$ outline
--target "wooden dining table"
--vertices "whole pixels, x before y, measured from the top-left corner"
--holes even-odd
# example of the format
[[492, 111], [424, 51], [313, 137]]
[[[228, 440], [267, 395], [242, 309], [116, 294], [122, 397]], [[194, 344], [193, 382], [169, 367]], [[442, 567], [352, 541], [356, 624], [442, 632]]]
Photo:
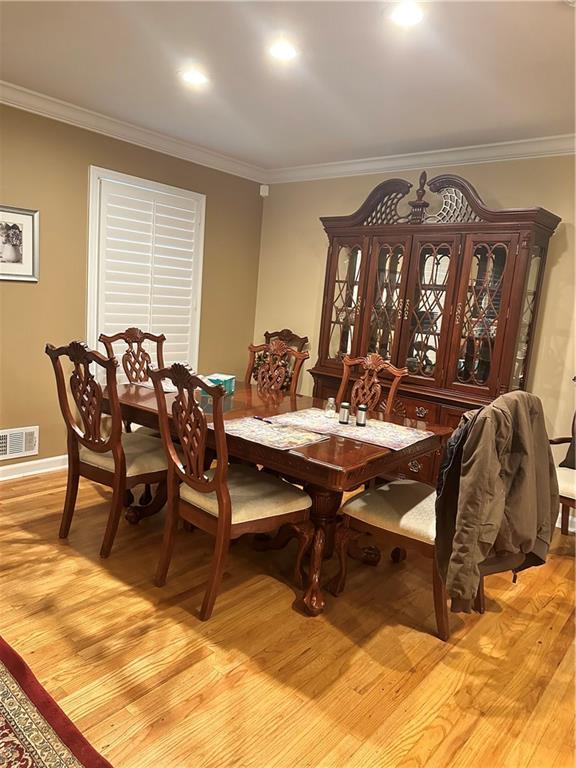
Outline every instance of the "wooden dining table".
[[[344, 492], [354, 490], [376, 478], [393, 474], [396, 464], [440, 450], [451, 431], [449, 427], [392, 416], [388, 421], [430, 432], [429, 436], [405, 448], [394, 450], [348, 438], [332, 435], [321, 441], [289, 450], [273, 448], [227, 433], [227, 448], [230, 456], [274, 472], [302, 485], [312, 500], [310, 516], [315, 528], [310, 557], [310, 578], [303, 600], [305, 608], [310, 615], [318, 615], [324, 610], [325, 600], [320, 584], [322, 561], [332, 554], [335, 527]], [[234, 394], [225, 397], [224, 412], [225, 420], [250, 416], [263, 418], [313, 407], [324, 408], [324, 401], [304, 395], [288, 395], [262, 396], [254, 385], [238, 382]], [[123, 419], [132, 423], [158, 429], [158, 409], [154, 390], [148, 386], [128, 384], [117, 386]], [[166, 500], [162, 493], [138, 515], [138, 508], [131, 508], [131, 522], [160, 510]], [[368, 548], [357, 555], [368, 561], [373, 561], [379, 556], [375, 548]], [[201, 397], [202, 406], [210, 422], [210, 399]], [[174, 395], [167, 393], [168, 413]], [[386, 420], [383, 414], [371, 414], [372, 418]], [[214, 433], [209, 430], [209, 446]]]

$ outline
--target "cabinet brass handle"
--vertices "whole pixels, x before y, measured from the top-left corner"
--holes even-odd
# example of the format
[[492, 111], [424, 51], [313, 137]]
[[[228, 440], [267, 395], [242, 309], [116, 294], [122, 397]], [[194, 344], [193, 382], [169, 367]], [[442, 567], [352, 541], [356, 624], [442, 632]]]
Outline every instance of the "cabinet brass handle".
[[408, 466], [411, 472], [417, 473], [422, 469], [423, 465], [417, 460], [413, 460], [408, 463]]
[[415, 412], [417, 417], [422, 418], [426, 417], [428, 413], [428, 408], [426, 408], [422, 406], [418, 406], [417, 408], [416, 406]]

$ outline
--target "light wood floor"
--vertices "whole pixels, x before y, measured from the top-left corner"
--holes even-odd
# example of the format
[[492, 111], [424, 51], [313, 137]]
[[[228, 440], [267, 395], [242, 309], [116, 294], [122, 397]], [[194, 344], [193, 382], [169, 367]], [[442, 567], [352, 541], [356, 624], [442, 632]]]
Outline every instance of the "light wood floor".
[[162, 514], [133, 528], [123, 521], [111, 558], [102, 562], [98, 556], [109, 498], [109, 491], [83, 480], [69, 542], [58, 541], [57, 530], [64, 497], [65, 477], [61, 472], [0, 483], [0, 632], [28, 662], [40, 680], [89, 739], [118, 768], [340, 768], [567, 768], [573, 765], [574, 658], [573, 593], [574, 539], [558, 535], [548, 565], [522, 574], [515, 586], [508, 575], [487, 578], [487, 614], [452, 617], [454, 633], [449, 644], [435, 638], [428, 562], [415, 554], [398, 567], [384, 559], [376, 570], [353, 563], [346, 592], [338, 599], [330, 598], [325, 615], [312, 620], [292, 608], [296, 593], [288, 581], [294, 550], [264, 554], [251, 551], [249, 540], [235, 545], [213, 618], [205, 624], [196, 619], [210, 556], [210, 539], [201, 533], [180, 532], [167, 587], [158, 590], [151, 583], [163, 520]]

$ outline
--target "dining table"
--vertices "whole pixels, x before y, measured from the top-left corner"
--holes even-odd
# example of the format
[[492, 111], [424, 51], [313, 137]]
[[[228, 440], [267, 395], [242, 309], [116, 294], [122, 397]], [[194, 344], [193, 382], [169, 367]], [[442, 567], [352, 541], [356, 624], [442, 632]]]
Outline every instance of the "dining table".
[[[241, 436], [226, 433], [227, 447], [232, 461], [246, 462], [301, 485], [311, 498], [310, 518], [316, 528], [310, 552], [310, 570], [308, 584], [303, 597], [304, 608], [310, 615], [318, 615], [324, 611], [325, 600], [321, 585], [322, 562], [331, 556], [338, 513], [345, 493], [355, 490], [375, 479], [393, 475], [396, 465], [440, 450], [451, 432], [451, 427], [394, 416], [386, 418], [383, 413], [371, 413], [369, 417], [418, 429], [429, 434], [411, 445], [395, 450], [345, 436], [330, 434], [320, 441], [286, 450], [271, 447]], [[224, 421], [246, 417], [265, 419], [312, 408], [324, 409], [325, 401], [305, 395], [262, 394], [255, 385], [237, 381], [234, 393], [224, 398]], [[149, 384], [118, 384], [118, 394], [123, 421], [159, 430], [158, 409], [155, 391]], [[132, 506], [127, 517], [133, 523], [160, 510], [166, 501], [165, 488], [159, 491], [151, 503], [141, 508]], [[369, 547], [355, 553], [357, 557], [373, 564], [380, 558], [376, 548]], [[209, 423], [211, 420], [211, 399], [202, 395], [199, 400]], [[214, 432], [208, 429], [208, 446], [214, 448]], [[166, 393], [169, 415], [174, 393]], [[270, 548], [278, 548], [278, 542], [271, 541]], [[108, 403], [105, 395], [103, 409], [107, 411]]]

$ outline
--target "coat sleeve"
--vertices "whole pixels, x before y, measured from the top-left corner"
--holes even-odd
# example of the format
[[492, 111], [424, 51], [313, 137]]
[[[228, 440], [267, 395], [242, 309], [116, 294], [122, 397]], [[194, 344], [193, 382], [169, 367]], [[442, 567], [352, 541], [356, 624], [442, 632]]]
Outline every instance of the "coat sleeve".
[[497, 423], [502, 417], [493, 414], [489, 417], [479, 417], [467, 438], [463, 448], [455, 532], [446, 583], [448, 593], [452, 600], [452, 611], [470, 611], [472, 602], [476, 595], [480, 578], [479, 565], [489, 555], [501, 526], [505, 504], [505, 494], [500, 475], [501, 466], [499, 460], [502, 436], [506, 434], [505, 425]]

